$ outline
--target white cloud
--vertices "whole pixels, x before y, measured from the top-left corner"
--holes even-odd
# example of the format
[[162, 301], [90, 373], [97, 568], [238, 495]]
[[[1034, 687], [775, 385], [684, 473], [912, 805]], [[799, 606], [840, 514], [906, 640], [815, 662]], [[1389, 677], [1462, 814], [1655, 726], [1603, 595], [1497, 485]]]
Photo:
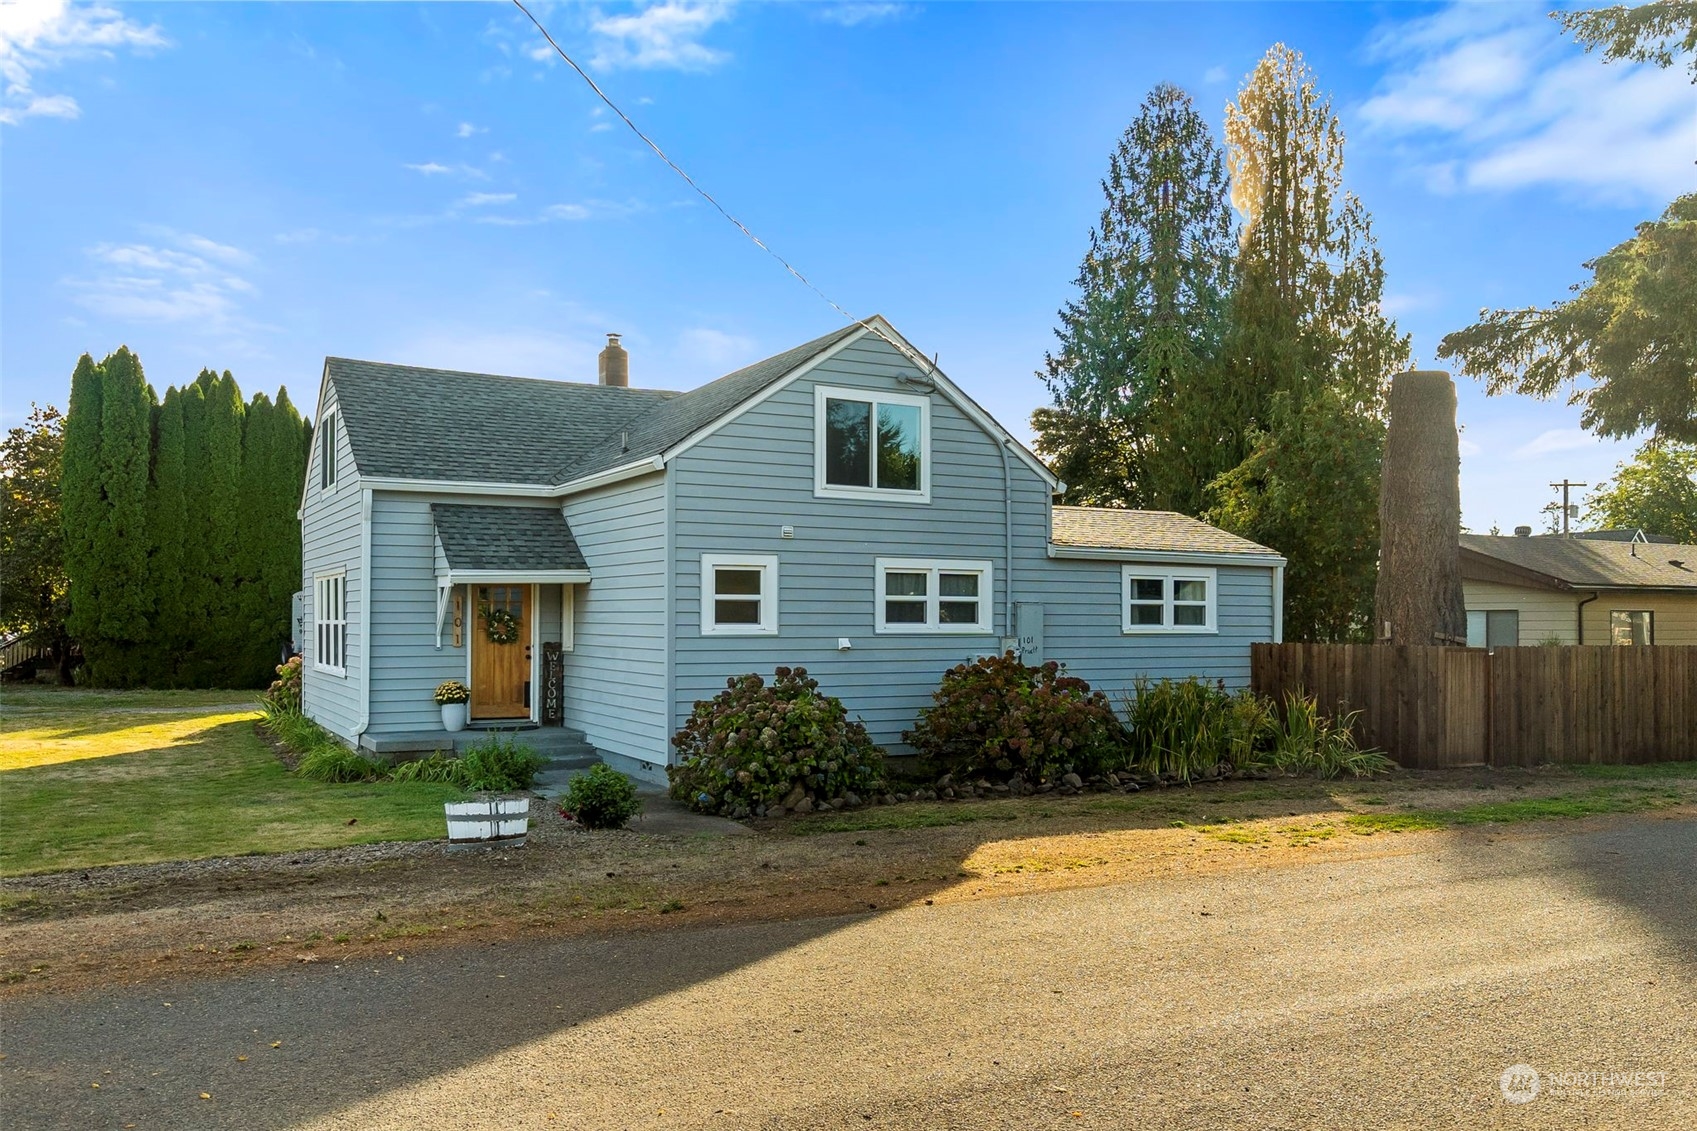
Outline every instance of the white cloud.
[[163, 238], [157, 243], [101, 243], [87, 250], [92, 269], [88, 275], [65, 280], [77, 303], [98, 315], [124, 322], [186, 324], [197, 330], [218, 333], [238, 333], [254, 327], [241, 314], [241, 300], [258, 293], [252, 282], [228, 268], [253, 263], [253, 257], [243, 250], [194, 234], [151, 225], [144, 230]]
[[702, 363], [709, 367], [728, 368], [753, 357], [757, 343], [751, 338], [710, 328], [690, 328], [681, 333], [677, 352], [686, 363]]
[[580, 204], [563, 203], [549, 206], [543, 211], [543, 216], [549, 219], [570, 220], [584, 220], [589, 218], [591, 214], [590, 210], [586, 205]]
[[480, 127], [468, 122], [461, 122], [457, 128], [455, 136], [461, 139], [467, 139], [479, 134], [487, 132], [487, 127]]
[[466, 164], [446, 165], [436, 162], [406, 163], [405, 168], [419, 173], [425, 176], [437, 176], [454, 175], [471, 179], [484, 180], [488, 179], [488, 174], [482, 170]]
[[1546, 430], [1531, 441], [1514, 450], [1513, 459], [1528, 459], [1559, 452], [1577, 450], [1592, 447], [1599, 443], [1598, 437], [1580, 428], [1560, 428]]
[[1227, 80], [1228, 74], [1227, 69], [1222, 65], [1215, 65], [1208, 68], [1203, 75], [1203, 82], [1210, 85], [1222, 83]]
[[1603, 63], [1581, 51], [1540, 8], [1501, 4], [1456, 4], [1438, 13], [1386, 26], [1369, 47], [1369, 55], [1388, 64], [1375, 92], [1359, 109], [1363, 120], [1380, 133], [1407, 139], [1423, 179], [1432, 191], [1506, 190], [1538, 185], [1566, 186], [1602, 199], [1659, 203], [1690, 189], [1694, 127], [1691, 88], [1683, 69]]
[[[673, 69], [693, 71], [708, 70], [729, 58], [727, 52], [707, 46], [699, 41], [714, 26], [730, 17], [729, 3], [665, 0], [629, 15], [601, 16], [592, 20], [591, 31], [600, 39], [589, 63], [594, 69]], [[544, 42], [535, 58], [553, 57], [552, 49]]]
[[29, 117], [77, 118], [81, 108], [71, 95], [41, 93], [34, 86], [38, 75], [76, 60], [114, 58], [119, 49], [147, 51], [171, 45], [158, 26], [133, 23], [114, 8], [98, 3], [74, 8], [67, 0], [27, 0], [0, 4], [0, 78], [5, 86], [0, 99], [0, 123], [16, 124]]
[[465, 196], [460, 202], [460, 206], [471, 207], [477, 207], [510, 203], [518, 198], [515, 193], [496, 193], [474, 192]]
[[914, 7], [908, 3], [890, 2], [844, 2], [817, 5], [812, 9], [815, 19], [848, 27], [881, 23], [904, 18], [914, 12]]

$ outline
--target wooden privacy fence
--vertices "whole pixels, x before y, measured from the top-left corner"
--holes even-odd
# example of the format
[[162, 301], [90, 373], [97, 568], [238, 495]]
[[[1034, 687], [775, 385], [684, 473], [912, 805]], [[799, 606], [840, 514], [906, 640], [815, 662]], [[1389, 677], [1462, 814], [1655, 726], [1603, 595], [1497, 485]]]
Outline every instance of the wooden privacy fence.
[[1532, 646], [1494, 649], [1393, 645], [1259, 644], [1252, 645], [1252, 687], [1277, 699], [1288, 690], [1312, 693], [1326, 711], [1361, 711], [1354, 730], [1362, 744], [1382, 750], [1405, 767], [1430, 768], [1475, 764], [1531, 766], [1546, 762], [1625, 764], [1697, 759], [1697, 646]]

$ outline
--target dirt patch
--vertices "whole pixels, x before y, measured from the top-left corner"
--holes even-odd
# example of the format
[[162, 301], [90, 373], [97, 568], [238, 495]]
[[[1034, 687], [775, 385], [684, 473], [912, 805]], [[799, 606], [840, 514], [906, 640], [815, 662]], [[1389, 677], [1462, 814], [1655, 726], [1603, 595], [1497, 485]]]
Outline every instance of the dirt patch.
[[[435, 842], [387, 844], [164, 864], [110, 867], [9, 880], [0, 891], [0, 993], [71, 989], [197, 969], [234, 969], [258, 963], [312, 962], [345, 954], [541, 933], [553, 935], [832, 915], [923, 902], [950, 902], [1248, 868], [1288, 868], [1332, 860], [1417, 852], [1451, 837], [1487, 842], [1502, 835], [1535, 836], [1573, 822], [1481, 826], [1444, 832], [1352, 828], [1350, 815], [1481, 800], [1474, 774], [1450, 774], [1367, 783], [1243, 783], [1146, 795], [1092, 794], [858, 811], [862, 819], [944, 817], [959, 824], [819, 831], [825, 821], [770, 822], [750, 836], [662, 836], [630, 831], [591, 834], [564, 820], [548, 802], [534, 802], [531, 837], [523, 848], [463, 851]], [[1509, 783], [1513, 796], [1551, 796], [1583, 784], [1571, 776], [1526, 773]], [[1697, 812], [1689, 795], [1649, 816], [1691, 819]], [[852, 823], [853, 813], [827, 817]]]

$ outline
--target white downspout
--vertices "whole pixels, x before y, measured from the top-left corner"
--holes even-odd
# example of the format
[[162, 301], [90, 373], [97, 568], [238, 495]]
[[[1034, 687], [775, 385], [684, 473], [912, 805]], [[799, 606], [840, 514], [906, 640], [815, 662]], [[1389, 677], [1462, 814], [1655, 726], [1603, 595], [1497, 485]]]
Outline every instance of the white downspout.
[[1283, 643], [1283, 612], [1285, 563], [1280, 563], [1272, 567], [1272, 591], [1273, 597], [1272, 620], [1272, 643]]
[[1008, 441], [1004, 439], [999, 445], [1004, 483], [1004, 547], [1005, 623], [1004, 636], [1015, 637], [1014, 611], [1013, 512], [1011, 471], [1009, 459]]

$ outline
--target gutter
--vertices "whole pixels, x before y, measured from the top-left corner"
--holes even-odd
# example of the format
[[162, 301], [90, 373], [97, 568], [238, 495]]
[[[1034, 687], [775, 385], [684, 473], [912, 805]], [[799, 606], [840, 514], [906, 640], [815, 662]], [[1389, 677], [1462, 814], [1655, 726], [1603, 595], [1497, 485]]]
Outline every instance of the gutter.
[[1133, 548], [1089, 547], [1056, 544], [1051, 541], [1048, 547], [1048, 556], [1053, 559], [1101, 560], [1134, 563], [1185, 563], [1244, 566], [1265, 568], [1274, 567], [1282, 568], [1286, 563], [1284, 556], [1270, 552], [1245, 552], [1137, 549]]
[[360, 716], [353, 732], [356, 747], [369, 726], [371, 713], [370, 690], [373, 649], [374, 588], [371, 573], [373, 489], [364, 485], [361, 491], [361, 523], [360, 574], [362, 617], [360, 684]]
[[1600, 591], [1593, 591], [1590, 596], [1578, 602], [1576, 606], [1576, 644], [1584, 645], [1583, 616], [1583, 610], [1586, 605], [1598, 599], [1600, 595]]

